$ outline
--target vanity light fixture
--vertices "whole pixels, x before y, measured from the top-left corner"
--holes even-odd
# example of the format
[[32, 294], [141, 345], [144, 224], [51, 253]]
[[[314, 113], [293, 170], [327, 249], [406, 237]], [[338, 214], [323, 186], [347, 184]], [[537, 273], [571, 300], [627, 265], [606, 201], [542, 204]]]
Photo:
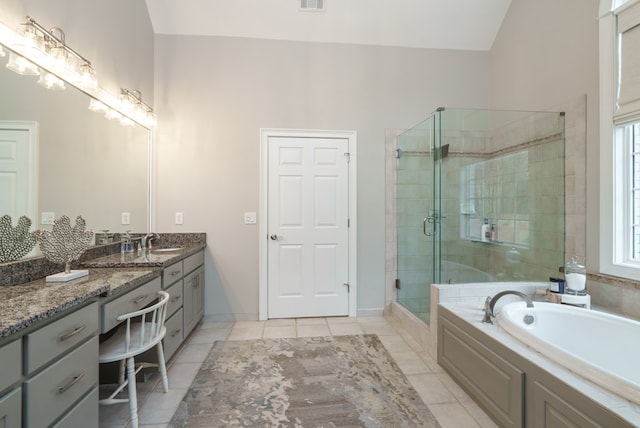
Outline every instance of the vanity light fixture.
[[140, 91], [121, 90], [120, 96], [116, 96], [99, 87], [95, 71], [88, 60], [66, 44], [64, 32], [58, 27], [47, 30], [28, 15], [17, 31], [0, 22], [0, 58], [9, 55], [8, 68], [20, 74], [40, 75], [38, 84], [51, 89], [63, 89], [68, 85], [75, 86], [90, 97], [90, 110], [104, 113], [109, 119], [118, 119], [123, 126], [131, 126], [136, 123], [148, 129], [155, 127], [157, 123], [152, 107], [143, 102]]
[[37, 66], [25, 58], [15, 53], [11, 52], [9, 56], [9, 60], [6, 65], [8, 69], [18, 74], [25, 75], [40, 75], [39, 69]]
[[57, 90], [65, 90], [66, 88], [64, 81], [49, 72], [43, 71], [41, 73], [37, 83], [42, 86], [48, 89]]
[[71, 79], [71, 82], [83, 88], [97, 88], [97, 80], [95, 71], [92, 67], [90, 61], [81, 55], [66, 43], [64, 31], [58, 27], [54, 27], [48, 30], [41, 25], [31, 17], [27, 16], [26, 21], [22, 26], [22, 37], [24, 44], [33, 49], [39, 50], [43, 52], [46, 59], [53, 72], [57, 72], [64, 70], [67, 78]]
[[142, 95], [140, 91], [135, 89], [131, 90], [125, 88], [121, 88], [120, 100], [123, 110], [130, 116], [137, 118], [150, 127], [155, 127], [157, 123], [152, 107], [145, 103], [142, 99]]

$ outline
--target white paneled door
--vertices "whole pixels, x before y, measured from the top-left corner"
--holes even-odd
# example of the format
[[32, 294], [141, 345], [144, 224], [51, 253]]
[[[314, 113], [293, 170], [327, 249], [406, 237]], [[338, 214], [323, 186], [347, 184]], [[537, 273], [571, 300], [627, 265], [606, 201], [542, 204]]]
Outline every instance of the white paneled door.
[[0, 196], [0, 215], [9, 214], [15, 224], [20, 216], [27, 216], [35, 223], [35, 167], [35, 131], [36, 127], [35, 123], [0, 122]]
[[270, 137], [268, 141], [268, 241], [267, 251], [268, 303], [268, 318], [312, 317], [349, 315], [349, 140], [344, 138], [286, 137]]

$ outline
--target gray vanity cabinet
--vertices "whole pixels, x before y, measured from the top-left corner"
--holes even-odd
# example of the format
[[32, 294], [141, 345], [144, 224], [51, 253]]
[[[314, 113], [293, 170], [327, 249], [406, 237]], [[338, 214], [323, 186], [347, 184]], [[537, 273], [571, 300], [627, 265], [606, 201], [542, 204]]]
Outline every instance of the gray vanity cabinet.
[[16, 340], [0, 347], [0, 426], [9, 428], [20, 427], [22, 422], [21, 415], [21, 401], [22, 391], [19, 384], [21, 378], [22, 366], [22, 351], [21, 340]]
[[184, 281], [184, 305], [183, 309], [184, 327], [185, 336], [190, 333], [204, 315], [204, 267], [202, 266], [185, 276]]
[[162, 276], [162, 288], [170, 294], [170, 299], [167, 314], [166, 326], [167, 332], [163, 341], [164, 353], [167, 360], [173, 356], [176, 351], [204, 315], [204, 251], [201, 251], [163, 269]]

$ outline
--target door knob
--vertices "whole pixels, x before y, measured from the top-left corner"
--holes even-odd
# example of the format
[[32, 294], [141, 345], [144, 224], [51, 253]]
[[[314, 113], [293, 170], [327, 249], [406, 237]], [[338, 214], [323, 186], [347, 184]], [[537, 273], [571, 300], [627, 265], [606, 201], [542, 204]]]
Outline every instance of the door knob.
[[270, 239], [275, 241], [279, 239], [279, 236], [276, 234], [272, 234], [271, 236], [270, 234]]

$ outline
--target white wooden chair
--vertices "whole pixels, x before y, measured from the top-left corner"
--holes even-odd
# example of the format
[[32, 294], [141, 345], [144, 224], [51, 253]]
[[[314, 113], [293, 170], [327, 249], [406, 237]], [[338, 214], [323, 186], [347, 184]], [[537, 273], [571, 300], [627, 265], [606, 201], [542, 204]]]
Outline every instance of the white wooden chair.
[[[163, 349], [161, 341], [166, 334], [165, 322], [167, 303], [170, 295], [164, 291], [158, 291], [158, 302], [146, 308], [130, 313], [118, 316], [116, 320], [124, 322], [118, 328], [117, 332], [107, 340], [100, 344], [99, 357], [100, 364], [120, 361], [119, 386], [108, 398], [100, 400], [100, 405], [108, 405], [129, 402], [131, 417], [131, 427], [138, 428], [136, 380], [136, 374], [144, 367], [151, 366], [145, 363], [139, 364], [136, 369], [134, 357], [156, 346], [157, 350], [158, 364], [165, 394], [168, 390], [168, 381]], [[127, 385], [129, 398], [124, 400], [115, 398]], [[126, 362], [127, 375], [125, 380], [124, 372]]]

